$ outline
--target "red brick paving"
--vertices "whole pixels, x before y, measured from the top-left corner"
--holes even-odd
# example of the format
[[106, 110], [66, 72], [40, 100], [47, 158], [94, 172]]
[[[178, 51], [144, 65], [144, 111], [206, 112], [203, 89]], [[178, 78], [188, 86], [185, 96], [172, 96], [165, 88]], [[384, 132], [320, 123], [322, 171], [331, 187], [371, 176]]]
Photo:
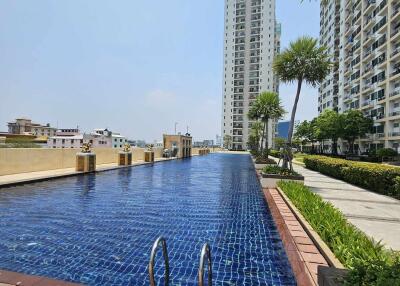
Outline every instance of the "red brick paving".
[[270, 210], [278, 229], [290, 263], [298, 285], [301, 286], [318, 285], [317, 269], [319, 265], [329, 266], [327, 262], [294, 215], [276, 189], [263, 189], [265, 198], [269, 206]]

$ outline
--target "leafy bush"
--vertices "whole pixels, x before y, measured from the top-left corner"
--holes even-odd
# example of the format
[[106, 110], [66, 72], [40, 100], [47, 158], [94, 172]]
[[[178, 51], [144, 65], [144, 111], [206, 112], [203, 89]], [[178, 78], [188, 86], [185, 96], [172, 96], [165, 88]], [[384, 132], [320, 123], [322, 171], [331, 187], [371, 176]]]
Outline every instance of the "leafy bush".
[[399, 198], [400, 196], [400, 191], [395, 189], [395, 181], [396, 177], [400, 176], [400, 167], [382, 165], [373, 163], [358, 162], [322, 156], [311, 155], [304, 157], [304, 162], [307, 168], [317, 171], [322, 173], [368, 189], [375, 192]]
[[270, 151], [269, 149], [269, 154], [274, 157], [279, 158], [281, 154], [280, 151], [271, 149]]
[[299, 176], [299, 174], [294, 171], [288, 170], [290, 169], [283, 168], [279, 166], [267, 166], [263, 168], [263, 173], [268, 174], [274, 174], [287, 176], [292, 175]]
[[384, 158], [393, 157], [397, 156], [399, 154], [396, 151], [390, 148], [383, 148], [376, 151], [376, 155], [382, 159]]
[[400, 194], [400, 176], [399, 176], [394, 179], [395, 183], [394, 189], [395, 187], [395, 193]]
[[260, 154], [261, 153], [257, 150], [252, 149], [251, 151], [250, 149], [250, 154], [254, 156], [255, 157], [259, 156]]
[[268, 158], [270, 150], [266, 148], [262, 152], [258, 152], [256, 156], [256, 163], [259, 164], [276, 164], [276, 162], [272, 159]]
[[257, 157], [256, 160], [256, 164], [276, 164], [275, 160], [274, 160], [270, 158], [261, 157]]
[[[398, 255], [385, 249], [382, 244], [371, 239], [347, 221], [343, 214], [330, 203], [323, 201], [321, 197], [311, 192], [309, 188], [301, 184], [290, 182], [280, 181], [278, 185], [293, 203], [297, 207], [304, 217], [341, 262], [345, 266], [351, 270], [346, 280], [347, 285], [400, 285], [400, 278], [399, 259]], [[389, 284], [381, 284], [391, 281]]]
[[368, 286], [400, 285], [400, 255], [393, 254], [387, 261], [379, 260], [379, 259], [366, 262], [362, 262], [360, 261], [356, 263], [345, 280], [345, 286], [351, 286], [355, 285]]

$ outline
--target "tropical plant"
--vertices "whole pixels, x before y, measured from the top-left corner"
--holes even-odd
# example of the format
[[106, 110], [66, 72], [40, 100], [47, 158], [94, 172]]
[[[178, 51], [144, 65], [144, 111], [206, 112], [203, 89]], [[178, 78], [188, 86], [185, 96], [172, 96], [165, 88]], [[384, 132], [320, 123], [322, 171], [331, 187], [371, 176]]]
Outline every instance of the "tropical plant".
[[274, 138], [275, 148], [279, 150], [279, 149], [284, 147], [286, 142], [286, 139], [281, 137], [276, 137]]
[[330, 139], [332, 141], [332, 145], [331, 154], [338, 155], [337, 148], [337, 142], [340, 137], [342, 137], [343, 123], [343, 118], [345, 117], [332, 110], [326, 110], [317, 117], [316, 121], [316, 125], [318, 129], [319, 136], [322, 140], [326, 139]]
[[259, 121], [258, 121], [251, 123], [250, 136], [254, 142], [253, 143], [255, 146], [255, 148], [258, 152], [260, 149], [260, 140], [262, 136], [263, 130], [263, 123]]
[[[330, 70], [331, 64], [326, 46], [318, 46], [318, 40], [311, 37], [304, 36], [293, 42], [291, 42], [289, 47], [276, 57], [273, 64], [273, 69], [281, 81], [290, 83], [296, 81], [297, 81], [297, 90], [291, 114], [288, 136], [288, 151], [291, 147], [296, 111], [303, 82], [314, 87], [321, 83], [328, 74]], [[282, 165], [287, 168], [288, 162], [286, 157]]]
[[384, 159], [385, 158], [392, 158], [398, 156], [398, 153], [394, 150], [390, 148], [381, 148], [376, 151], [376, 154], [382, 162]]
[[274, 157], [279, 158], [281, 157], [281, 153], [280, 151], [271, 149], [270, 151], [269, 149], [269, 154]]
[[342, 135], [343, 139], [347, 140], [349, 144], [349, 151], [352, 155], [354, 152], [354, 143], [356, 139], [367, 134], [371, 132], [373, 127], [373, 121], [371, 118], [365, 117], [361, 111], [352, 109], [347, 111], [342, 114], [343, 120], [342, 118], [343, 126]]
[[301, 141], [301, 144], [310, 143], [312, 144], [311, 151], [313, 154], [314, 152], [314, 144], [317, 140], [316, 130], [315, 125], [315, 120], [311, 121], [304, 120], [303, 122], [299, 123], [296, 127], [294, 134], [294, 139], [297, 139]]
[[231, 147], [232, 143], [232, 136], [228, 135], [225, 135], [223, 138], [223, 145], [225, 149], [229, 149]]
[[250, 120], [259, 120], [262, 122], [263, 126], [261, 137], [260, 150], [263, 151], [264, 147], [264, 139], [266, 143], [267, 150], [269, 146], [269, 139], [268, 132], [269, 134], [268, 123], [271, 120], [276, 120], [282, 118], [285, 113], [285, 111], [279, 98], [278, 94], [271, 92], [262, 92], [256, 99], [256, 100], [248, 112], [248, 116]]
[[254, 155], [258, 153], [258, 141], [256, 137], [252, 134], [250, 134], [248, 138], [247, 145], [247, 146], [250, 151], [250, 153]]
[[295, 171], [280, 167], [281, 166], [273, 165], [268, 165], [263, 168], [263, 173], [268, 174], [273, 174], [285, 176], [298, 176], [300, 175], [296, 172]]
[[319, 195], [315, 194], [307, 187], [298, 183], [280, 181], [278, 185], [322, 239], [328, 246], [343, 265], [350, 269], [350, 273], [345, 279], [345, 285], [400, 285], [400, 257], [396, 253], [385, 249], [381, 243], [373, 240], [347, 221], [344, 215], [330, 203], [323, 200]]

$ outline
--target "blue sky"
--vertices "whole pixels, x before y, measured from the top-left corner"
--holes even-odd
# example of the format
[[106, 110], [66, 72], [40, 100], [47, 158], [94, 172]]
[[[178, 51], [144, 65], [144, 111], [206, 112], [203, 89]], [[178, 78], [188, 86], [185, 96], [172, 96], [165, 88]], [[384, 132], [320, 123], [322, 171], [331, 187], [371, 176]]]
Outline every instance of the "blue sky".
[[[205, 0], [201, 1], [185, 0], [122, 1], [78, 0], [59, 1], [49, 0], [26, 1], [0, 0], [0, 131], [7, 131], [6, 122], [22, 116], [32, 118], [35, 122], [51, 124], [60, 128], [72, 128], [78, 125], [84, 131], [105, 127], [134, 139], [145, 139], [149, 141], [161, 138], [162, 133], [174, 132], [174, 122], [178, 122], [178, 131], [185, 132], [187, 126], [196, 139], [213, 139], [220, 133], [222, 86], [223, 22], [223, 0]], [[289, 42], [302, 35], [319, 36], [319, 1], [277, 0], [277, 18], [282, 24], [282, 48], [286, 47]], [[317, 91], [311, 88], [304, 88], [297, 119], [309, 119], [317, 114]], [[280, 94], [288, 112], [291, 108], [295, 89], [293, 85], [281, 85]]]

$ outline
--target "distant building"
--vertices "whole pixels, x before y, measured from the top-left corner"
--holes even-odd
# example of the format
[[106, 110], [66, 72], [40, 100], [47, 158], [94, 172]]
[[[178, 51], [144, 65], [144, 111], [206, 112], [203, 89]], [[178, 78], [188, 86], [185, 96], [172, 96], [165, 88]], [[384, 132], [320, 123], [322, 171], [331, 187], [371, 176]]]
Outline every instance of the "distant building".
[[112, 136], [112, 147], [115, 148], [123, 148], [124, 144], [128, 143], [127, 142], [127, 139], [123, 136], [118, 133], [113, 133]]
[[177, 157], [179, 158], [190, 157], [192, 154], [192, 138], [190, 134], [180, 135], [182, 134], [174, 135], [170, 135], [164, 134], [163, 137], [163, 144], [165, 149], [167, 149], [171, 150], [172, 154]]
[[202, 141], [197, 141], [193, 142], [193, 147], [213, 147], [214, 145], [214, 140], [204, 140]]
[[222, 136], [221, 136], [217, 134], [216, 137], [216, 141], [215, 142], [216, 146], [222, 146], [222, 142], [223, 140]]
[[146, 142], [143, 140], [128, 140], [127, 142], [132, 146], [142, 148], [146, 147]]
[[290, 121], [279, 121], [277, 125], [277, 130], [276, 137], [278, 137], [286, 139], [288, 138], [288, 134], [289, 130]]
[[163, 141], [157, 141], [155, 140], [153, 144], [154, 147], [163, 147], [164, 145], [163, 146]]
[[93, 148], [123, 148], [123, 145], [127, 142], [126, 138], [118, 133], [113, 133], [107, 129], [96, 129], [92, 132], [88, 134], [81, 134], [78, 129], [60, 129], [56, 131], [56, 136], [49, 137], [47, 141], [47, 147], [52, 148], [80, 148], [83, 143], [90, 143]]
[[[255, 122], [247, 117], [249, 110], [260, 92], [267, 91], [278, 92], [279, 83], [272, 69], [272, 63], [275, 56], [279, 53], [281, 28], [280, 24], [276, 22], [275, 11], [275, 0], [255, 0], [249, 1], [225, 0], [224, 11], [225, 16], [224, 25], [224, 58], [223, 91], [222, 122], [222, 137], [229, 135], [232, 139], [227, 148], [235, 150], [246, 150], [252, 123]], [[268, 138], [274, 138], [275, 120], [269, 120]], [[274, 140], [270, 140], [270, 148]]]
[[47, 125], [42, 125], [37, 123], [33, 123], [31, 119], [25, 118], [18, 118], [13, 122], [9, 122], [8, 125], [8, 132], [12, 134], [28, 134], [38, 136], [45, 136], [47, 137], [54, 136], [57, 129], [58, 128], [51, 127], [49, 123], [45, 124]]

